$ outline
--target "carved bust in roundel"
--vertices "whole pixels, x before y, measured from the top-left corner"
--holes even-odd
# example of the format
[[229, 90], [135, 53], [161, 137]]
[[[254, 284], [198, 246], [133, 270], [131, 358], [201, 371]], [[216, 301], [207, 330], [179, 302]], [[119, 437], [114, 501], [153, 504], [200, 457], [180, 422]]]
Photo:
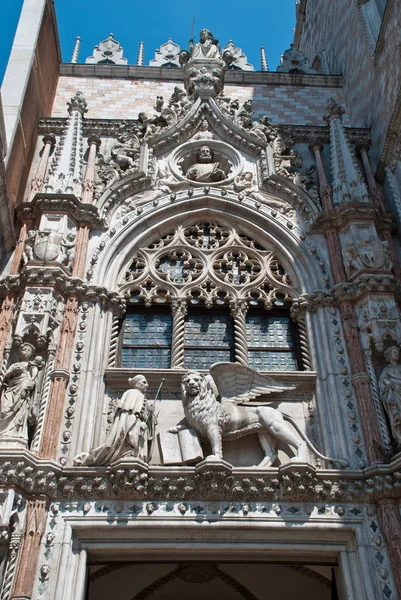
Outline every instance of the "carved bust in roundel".
[[214, 152], [209, 146], [203, 145], [196, 154], [196, 158], [198, 162], [195, 163], [186, 170], [185, 175], [188, 179], [195, 181], [206, 183], [211, 182], [222, 181], [227, 177], [225, 172], [218, 161], [214, 160]]

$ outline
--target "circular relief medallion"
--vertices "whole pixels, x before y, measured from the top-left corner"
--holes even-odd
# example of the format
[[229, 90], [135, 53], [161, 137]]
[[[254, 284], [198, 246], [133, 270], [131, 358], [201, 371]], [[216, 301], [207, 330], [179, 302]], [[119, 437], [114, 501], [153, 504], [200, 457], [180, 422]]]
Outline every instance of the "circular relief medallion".
[[219, 185], [231, 183], [234, 179], [243, 169], [243, 159], [237, 151], [227, 144], [223, 142], [215, 140], [199, 140], [188, 142], [176, 149], [172, 154], [169, 160], [171, 170], [179, 180], [189, 180], [194, 185], [201, 186], [207, 184]]

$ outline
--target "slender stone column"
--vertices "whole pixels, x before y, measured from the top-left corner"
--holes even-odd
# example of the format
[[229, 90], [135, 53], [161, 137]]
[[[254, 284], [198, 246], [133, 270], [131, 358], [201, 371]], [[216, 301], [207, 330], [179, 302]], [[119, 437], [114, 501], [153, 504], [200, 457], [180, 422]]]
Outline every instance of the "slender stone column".
[[239, 300], [233, 300], [230, 304], [231, 313], [234, 319], [235, 353], [235, 361], [243, 365], [248, 366], [248, 351], [246, 331], [246, 316], [249, 307], [247, 302], [243, 299]]
[[83, 185], [83, 190], [82, 203], [92, 203], [93, 199], [94, 186], [95, 172], [95, 166], [97, 151], [100, 147], [101, 141], [99, 137], [95, 135], [88, 137], [89, 152], [84, 180]]
[[385, 499], [378, 502], [378, 516], [382, 532], [385, 539], [392, 567], [393, 575], [399, 598], [401, 598], [401, 521], [399, 507], [394, 499]]
[[55, 369], [52, 375], [52, 380], [50, 388], [48, 405], [44, 423], [39, 455], [42, 458], [56, 459], [57, 447], [62, 420], [65, 400], [65, 393], [69, 378], [69, 372], [74, 340], [79, 312], [79, 302], [77, 296], [73, 295], [67, 299], [64, 311], [63, 321], [61, 327], [60, 340], [55, 362]]
[[323, 145], [320, 140], [316, 139], [309, 145], [309, 149], [314, 155], [317, 168], [318, 177], [319, 183], [319, 191], [321, 198], [324, 210], [327, 211], [332, 209], [332, 188], [328, 183], [322, 160], [321, 153], [323, 149]]
[[88, 225], [81, 224], [78, 229], [77, 233], [76, 242], [75, 256], [74, 263], [72, 271], [72, 275], [79, 277], [84, 278], [85, 272], [86, 263], [88, 246], [89, 238], [90, 231]]
[[48, 500], [43, 495], [32, 499], [28, 502], [25, 526], [25, 530], [23, 534], [16, 572], [11, 593], [10, 600], [29, 600], [32, 596], [38, 563], [40, 544], [45, 528], [47, 513], [46, 505]]
[[327, 241], [330, 264], [333, 277], [334, 281], [334, 285], [340, 282], [346, 281], [346, 276], [343, 262], [340, 242], [337, 230], [331, 227], [325, 231], [325, 236]]
[[385, 210], [384, 203], [382, 195], [376, 183], [371, 167], [369, 159], [367, 153], [369, 149], [369, 145], [363, 144], [359, 144], [356, 149], [360, 156], [362, 160], [363, 165], [366, 179], [368, 185], [368, 189], [371, 199], [372, 203], [377, 205], [381, 207], [384, 212]]
[[4, 574], [3, 582], [1, 590], [0, 600], [9, 600], [12, 585], [15, 574], [15, 571], [18, 557], [21, 544], [22, 534], [20, 531], [12, 532], [8, 554], [7, 562]]
[[172, 337], [172, 345], [171, 368], [183, 368], [184, 364], [184, 343], [185, 321], [185, 317], [187, 313], [187, 301], [183, 298], [173, 298], [171, 304], [173, 318]]
[[345, 341], [352, 374], [352, 383], [354, 387], [359, 410], [361, 418], [361, 424], [364, 436], [367, 455], [370, 463], [383, 462], [382, 450], [383, 442], [381, 436], [379, 424], [374, 405], [374, 401], [360, 338], [359, 331], [353, 305], [349, 302], [342, 302], [339, 306]]
[[56, 143], [56, 137], [52, 134], [48, 134], [43, 137], [43, 141], [44, 145], [41, 156], [40, 162], [36, 172], [35, 177], [31, 180], [30, 191], [26, 201], [28, 202], [32, 201], [37, 192], [41, 192], [43, 188], [46, 173], [47, 169], [48, 161], [50, 154]]

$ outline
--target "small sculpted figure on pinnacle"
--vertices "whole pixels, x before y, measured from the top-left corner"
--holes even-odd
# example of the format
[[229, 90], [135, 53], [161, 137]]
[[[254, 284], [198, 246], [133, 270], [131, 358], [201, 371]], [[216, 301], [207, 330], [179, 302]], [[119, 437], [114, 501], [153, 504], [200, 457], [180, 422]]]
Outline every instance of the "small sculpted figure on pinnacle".
[[399, 447], [401, 444], [401, 375], [400, 350], [398, 346], [393, 345], [386, 350], [384, 354], [386, 360], [389, 364], [384, 369], [381, 375], [379, 382], [380, 393], [383, 404], [389, 419], [391, 430], [394, 438]]
[[28, 441], [28, 425], [35, 425], [36, 421], [36, 408], [34, 405], [34, 392], [39, 371], [43, 368], [43, 359], [38, 356], [34, 358], [35, 350], [34, 346], [25, 342], [19, 347], [20, 361], [10, 365], [5, 374], [1, 391], [0, 408], [0, 443], [5, 439], [9, 441], [17, 440], [25, 445]]
[[150, 405], [146, 398], [148, 383], [144, 375], [138, 375], [128, 380], [132, 389], [126, 390], [117, 405], [113, 424], [103, 444], [93, 449], [89, 453], [85, 452], [75, 457], [74, 464], [79, 465], [106, 465], [122, 457], [136, 457], [148, 463], [151, 456], [151, 444], [155, 436], [156, 419], [154, 411], [154, 404]]
[[203, 29], [200, 33], [200, 41], [194, 44], [193, 38], [189, 43], [191, 51], [191, 59], [214, 59], [221, 60], [221, 57], [218, 40], [213, 36], [212, 32], [207, 29]]
[[214, 154], [210, 147], [204, 144], [197, 153], [196, 156], [198, 162], [190, 166], [184, 175], [190, 180], [204, 183], [221, 181], [226, 179], [226, 175], [219, 162], [214, 160]]

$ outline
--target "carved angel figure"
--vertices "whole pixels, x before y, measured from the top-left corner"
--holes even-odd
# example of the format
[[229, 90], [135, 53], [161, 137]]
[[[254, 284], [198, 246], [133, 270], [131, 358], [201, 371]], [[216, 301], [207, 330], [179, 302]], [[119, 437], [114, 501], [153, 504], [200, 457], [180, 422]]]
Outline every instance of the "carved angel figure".
[[106, 465], [123, 456], [133, 456], [145, 461], [150, 460], [150, 451], [149, 444], [154, 439], [155, 423], [154, 413], [146, 398], [148, 383], [144, 375], [138, 375], [128, 380], [132, 388], [126, 391], [118, 402], [113, 424], [110, 431], [105, 440], [99, 447], [93, 449], [88, 453], [84, 452], [75, 457], [74, 464], [83, 465]]
[[392, 432], [397, 444], [401, 444], [401, 376], [400, 349], [396, 346], [391, 346], [385, 352], [384, 356], [389, 365], [384, 368], [379, 381], [380, 395], [389, 419]]
[[36, 420], [35, 408], [33, 405], [33, 398], [37, 377], [40, 369], [43, 368], [43, 359], [39, 357], [34, 358], [35, 347], [28, 343], [23, 343], [20, 347], [19, 351], [20, 355], [20, 361], [13, 364], [6, 371], [1, 392], [0, 425], [0, 440], [3, 438], [16, 438], [20, 440], [25, 444], [28, 440], [28, 422], [34, 424]]
[[[277, 442], [281, 441], [295, 448], [296, 454], [292, 461], [307, 462], [306, 451], [307, 446], [321, 459], [330, 463], [337, 462], [343, 466], [348, 466], [347, 462], [341, 459], [334, 459], [321, 455], [297, 425], [292, 418], [271, 407], [265, 406], [246, 406], [247, 402], [263, 394], [280, 393], [294, 389], [292, 385], [279, 382], [238, 363], [215, 363], [210, 369], [210, 375], [205, 376], [195, 371], [190, 371], [183, 375], [181, 389], [185, 420], [169, 431], [175, 433], [188, 427], [193, 428], [200, 437], [209, 440], [214, 457], [221, 459], [223, 455], [222, 448], [222, 441], [236, 439], [254, 433], [258, 434], [259, 441], [265, 455], [258, 467], [265, 468], [271, 466], [277, 458]], [[216, 400], [219, 394], [220, 401]], [[293, 428], [286, 423], [290, 422]]]
[[259, 191], [258, 187], [253, 182], [253, 176], [251, 172], [246, 172], [234, 178], [234, 188], [236, 191], [244, 194], [258, 202], [266, 204], [272, 208], [286, 214], [293, 212], [293, 207], [284, 202], [277, 199], [273, 199], [269, 196]]

